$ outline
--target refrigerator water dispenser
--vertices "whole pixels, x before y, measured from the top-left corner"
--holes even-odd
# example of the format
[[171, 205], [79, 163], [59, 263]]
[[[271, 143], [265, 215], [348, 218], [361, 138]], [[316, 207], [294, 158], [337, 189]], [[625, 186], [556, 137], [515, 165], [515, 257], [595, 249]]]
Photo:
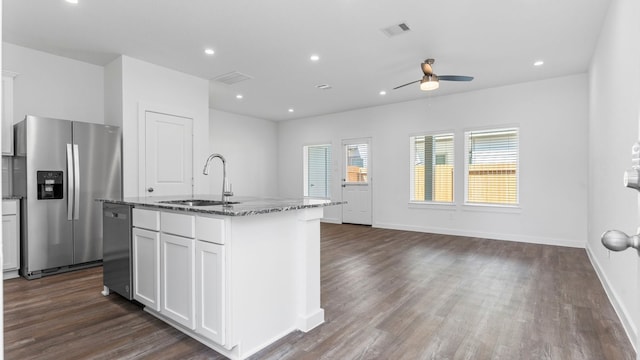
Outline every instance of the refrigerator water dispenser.
[[37, 199], [40, 200], [59, 199], [63, 199], [63, 171], [37, 171]]

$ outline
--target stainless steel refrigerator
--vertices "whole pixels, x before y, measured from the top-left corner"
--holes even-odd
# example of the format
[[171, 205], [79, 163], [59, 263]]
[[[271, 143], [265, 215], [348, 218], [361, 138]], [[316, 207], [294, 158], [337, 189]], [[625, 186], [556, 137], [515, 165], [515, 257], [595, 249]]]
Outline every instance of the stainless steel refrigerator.
[[22, 196], [21, 230], [21, 258], [20, 275], [30, 279], [47, 275], [100, 264], [102, 257], [102, 205], [94, 200], [100, 198], [120, 199], [122, 195], [121, 159], [122, 155], [122, 135], [120, 127], [31, 116], [26, 116], [24, 120], [14, 125], [15, 145], [15, 156], [13, 162], [13, 182], [14, 194]]

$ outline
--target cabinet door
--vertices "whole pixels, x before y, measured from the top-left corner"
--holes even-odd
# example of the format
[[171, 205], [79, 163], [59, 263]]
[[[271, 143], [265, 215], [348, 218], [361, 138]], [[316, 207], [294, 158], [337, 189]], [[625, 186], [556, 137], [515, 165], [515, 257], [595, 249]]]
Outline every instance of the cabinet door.
[[1, 121], [2, 127], [2, 155], [13, 155], [13, 82], [14, 74], [3, 71], [2, 80], [2, 117]]
[[15, 270], [19, 267], [18, 256], [18, 250], [17, 215], [5, 215], [1, 217], [3, 222], [2, 227], [2, 247], [4, 263], [3, 270]]
[[195, 240], [187, 238], [161, 233], [162, 249], [162, 272], [161, 276], [162, 284], [162, 300], [161, 313], [169, 318], [190, 329], [195, 329], [195, 248], [194, 244]]
[[225, 261], [224, 246], [212, 243], [201, 241], [196, 241], [196, 291], [197, 317], [196, 332], [205, 337], [221, 345], [225, 345]]
[[156, 311], [160, 311], [160, 240], [158, 232], [151, 231], [137, 228], [132, 228], [133, 254], [133, 276], [134, 282], [133, 287], [134, 293], [134, 299]]

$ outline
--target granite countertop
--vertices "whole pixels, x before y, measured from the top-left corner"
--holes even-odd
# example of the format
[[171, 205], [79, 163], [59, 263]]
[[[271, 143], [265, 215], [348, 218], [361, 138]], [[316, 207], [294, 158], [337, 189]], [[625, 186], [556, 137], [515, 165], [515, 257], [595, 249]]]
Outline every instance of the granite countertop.
[[239, 203], [225, 206], [220, 205], [206, 206], [191, 206], [167, 203], [162, 203], [162, 201], [182, 200], [221, 200], [220, 195], [202, 195], [186, 196], [181, 196], [134, 197], [128, 197], [121, 200], [113, 199], [96, 199], [96, 201], [135, 206], [142, 206], [163, 209], [231, 216], [245, 216], [312, 208], [339, 205], [346, 203], [341, 201], [334, 201], [322, 199], [293, 199], [271, 198], [243, 197], [232, 197], [228, 200]]

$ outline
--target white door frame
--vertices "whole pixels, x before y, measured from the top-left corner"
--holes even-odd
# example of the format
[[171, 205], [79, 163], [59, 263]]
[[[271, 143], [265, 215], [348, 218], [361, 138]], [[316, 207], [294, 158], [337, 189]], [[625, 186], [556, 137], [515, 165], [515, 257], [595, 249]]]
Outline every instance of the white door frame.
[[[370, 212], [370, 222], [372, 226], [374, 224], [373, 189], [373, 162], [371, 161], [373, 158], [373, 142], [372, 137], [361, 137], [359, 138], [352, 138], [342, 139], [340, 151], [341, 161], [341, 189], [340, 193], [342, 202], [344, 199], [344, 185], [347, 174], [346, 173], [347, 160], [346, 159], [345, 146], [349, 144], [364, 143], [368, 143], [367, 155], [368, 159], [367, 164], [367, 175], [369, 192]], [[344, 210], [341, 210], [341, 223], [344, 223]], [[343, 208], [344, 205], [340, 207]]]
[[[142, 197], [146, 196], [146, 112], [153, 112], [177, 117], [190, 118], [195, 125], [195, 116], [190, 110], [162, 105], [143, 103], [145, 102], [138, 102], [138, 186], [138, 197]], [[192, 178], [195, 179], [194, 167], [195, 151], [194, 144], [192, 140]], [[192, 189], [191, 193], [194, 194], [194, 184], [192, 181]]]
[[[636, 281], [638, 289], [640, 289], [640, 250], [636, 250]], [[640, 360], [640, 349], [637, 348], [640, 346], [640, 331], [636, 328], [636, 337], [635, 341], [636, 349], [636, 359]], [[640, 219], [640, 194], [636, 193], [637, 200], [638, 216]], [[638, 117], [637, 119], [639, 127], [638, 128], [638, 139], [640, 139], [640, 106], [638, 112]], [[633, 321], [637, 324], [640, 324], [640, 312], [635, 312], [638, 317]], [[636, 234], [640, 233], [640, 227], [637, 227]], [[640, 302], [640, 298], [636, 298], [636, 303]], [[638, 223], [636, 221], [636, 226]]]

